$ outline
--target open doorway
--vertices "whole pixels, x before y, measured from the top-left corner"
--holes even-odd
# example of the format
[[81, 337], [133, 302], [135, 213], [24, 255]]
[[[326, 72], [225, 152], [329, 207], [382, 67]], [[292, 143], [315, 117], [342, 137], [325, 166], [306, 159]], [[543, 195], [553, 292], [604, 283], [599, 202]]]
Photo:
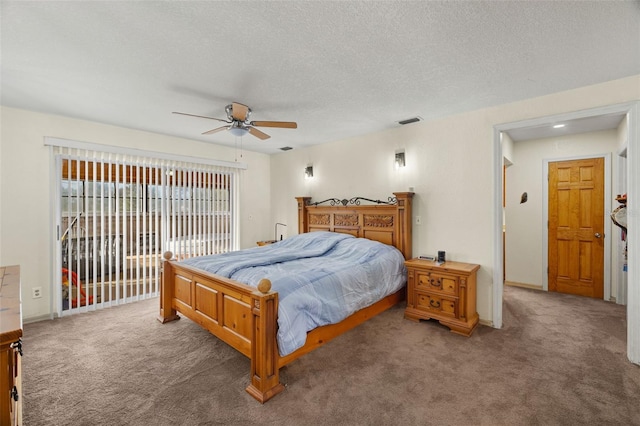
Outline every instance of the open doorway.
[[[503, 270], [508, 268], [503, 257], [503, 236], [504, 214], [502, 203], [503, 185], [508, 176], [503, 175], [503, 144], [502, 135], [507, 133], [512, 134], [519, 131], [526, 132], [537, 128], [546, 127], [562, 121], [589, 119], [614, 115], [624, 116], [626, 120], [626, 140], [629, 148], [628, 152], [635, 152], [639, 136], [638, 123], [640, 119], [640, 111], [637, 102], [615, 105], [553, 116], [494, 126], [494, 205], [496, 214], [494, 218], [494, 248], [493, 325], [497, 328], [502, 328], [503, 276]], [[640, 362], [640, 335], [638, 335], [640, 324], [639, 318], [629, 308], [628, 313], [628, 358], [636, 363]], [[633, 164], [636, 154], [626, 164], [627, 170], [625, 175], [628, 181], [630, 195], [637, 190], [629, 176], [635, 176]], [[640, 293], [629, 291], [628, 298], [628, 306], [634, 306], [640, 303]], [[627, 262], [630, 275], [634, 273], [634, 258], [630, 257]], [[635, 238], [633, 235], [627, 235], [629, 245], [632, 245]], [[513, 185], [509, 183], [507, 189]], [[633, 278], [629, 276], [629, 283]]]
[[[510, 187], [506, 192], [505, 223], [505, 284], [541, 290], [578, 294], [608, 300], [615, 300], [615, 293], [611, 294], [611, 247], [616, 237], [611, 232], [611, 222], [607, 217], [612, 208], [611, 193], [611, 152], [616, 150], [617, 134], [615, 129], [537, 140], [517, 142], [513, 154], [514, 161], [505, 174], [505, 185]], [[559, 144], [577, 156], [566, 157], [567, 152], [563, 152], [561, 158], [554, 148]], [[555, 191], [549, 191], [550, 186], [557, 187]], [[597, 163], [598, 167], [594, 168], [592, 163]]]

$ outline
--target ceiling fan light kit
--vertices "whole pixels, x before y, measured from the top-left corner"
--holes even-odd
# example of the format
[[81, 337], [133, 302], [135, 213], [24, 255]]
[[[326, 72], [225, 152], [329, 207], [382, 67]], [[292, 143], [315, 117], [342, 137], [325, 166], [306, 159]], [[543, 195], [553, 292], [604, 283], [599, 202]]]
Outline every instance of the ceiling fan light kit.
[[297, 129], [297, 122], [265, 121], [249, 121], [252, 110], [246, 105], [234, 102], [225, 107], [225, 111], [227, 116], [226, 120], [218, 118], [179, 112], [172, 112], [176, 114], [201, 118], [210, 119], [226, 123], [228, 124], [202, 133], [204, 135], [209, 135], [220, 131], [227, 130], [236, 137], [241, 137], [248, 133], [260, 139], [264, 140], [270, 138], [269, 135], [257, 129], [256, 127], [265, 127], [282, 128]]
[[238, 122], [234, 122], [228, 130], [231, 134], [237, 137], [241, 137], [245, 135], [245, 134], [249, 132], [248, 128], [247, 128], [243, 126]]

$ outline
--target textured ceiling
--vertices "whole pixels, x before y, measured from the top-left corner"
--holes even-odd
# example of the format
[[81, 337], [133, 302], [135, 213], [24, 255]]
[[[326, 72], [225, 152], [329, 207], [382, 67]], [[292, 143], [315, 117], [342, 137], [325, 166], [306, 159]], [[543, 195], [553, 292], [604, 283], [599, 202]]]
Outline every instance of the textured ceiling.
[[170, 114], [175, 111], [225, 118], [224, 107], [233, 100], [251, 106], [253, 120], [297, 121], [298, 130], [260, 128], [273, 137], [263, 142], [249, 135], [242, 138], [243, 149], [274, 154], [282, 146], [298, 148], [397, 127], [397, 121], [420, 115], [425, 120], [640, 74], [640, 2], [533, 1], [415, 2], [303, 2], [123, 1], [33, 2], [1, 1], [1, 100], [3, 105], [233, 146], [237, 139], [227, 131], [201, 137], [201, 133], [219, 126], [216, 121]]

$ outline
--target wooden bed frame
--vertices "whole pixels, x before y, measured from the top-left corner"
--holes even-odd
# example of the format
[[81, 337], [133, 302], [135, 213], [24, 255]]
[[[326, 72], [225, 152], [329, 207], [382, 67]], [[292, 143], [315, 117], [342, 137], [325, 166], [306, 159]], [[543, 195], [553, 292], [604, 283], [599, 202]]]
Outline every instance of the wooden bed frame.
[[[169, 252], [164, 254], [159, 320], [163, 323], [179, 319], [178, 312], [197, 323], [251, 359], [251, 382], [245, 390], [262, 404], [285, 389], [279, 379], [279, 369], [285, 365], [405, 299], [405, 288], [354, 314], [339, 323], [316, 328], [307, 334], [306, 344], [291, 354], [283, 357], [279, 355], [276, 338], [277, 328], [278, 294], [270, 291], [271, 283], [264, 278], [256, 288], [170, 260], [173, 255]], [[382, 242], [397, 247], [407, 259], [411, 258], [412, 237], [411, 228], [413, 192], [402, 192], [385, 202], [357, 197], [350, 200], [329, 199], [318, 203], [312, 203], [310, 197], [297, 197], [298, 204], [299, 232], [328, 231], [346, 233]], [[377, 203], [372, 205], [360, 205], [361, 200]]]

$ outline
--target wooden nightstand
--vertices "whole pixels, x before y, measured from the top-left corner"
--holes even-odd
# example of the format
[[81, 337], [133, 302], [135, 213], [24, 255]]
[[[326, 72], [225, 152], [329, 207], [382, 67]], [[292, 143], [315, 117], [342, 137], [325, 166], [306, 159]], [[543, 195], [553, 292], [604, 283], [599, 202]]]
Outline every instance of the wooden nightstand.
[[417, 321], [421, 319], [436, 319], [442, 324], [450, 328], [452, 332], [468, 336], [473, 332], [478, 323], [479, 319], [476, 309], [476, 273], [481, 265], [448, 261], [439, 265], [433, 261], [418, 259], [412, 259], [405, 262], [408, 274], [407, 291], [407, 307], [405, 311], [405, 318]]
[[262, 246], [272, 244], [278, 241], [276, 240], [266, 240], [264, 241], [258, 241], [257, 244], [258, 246]]

